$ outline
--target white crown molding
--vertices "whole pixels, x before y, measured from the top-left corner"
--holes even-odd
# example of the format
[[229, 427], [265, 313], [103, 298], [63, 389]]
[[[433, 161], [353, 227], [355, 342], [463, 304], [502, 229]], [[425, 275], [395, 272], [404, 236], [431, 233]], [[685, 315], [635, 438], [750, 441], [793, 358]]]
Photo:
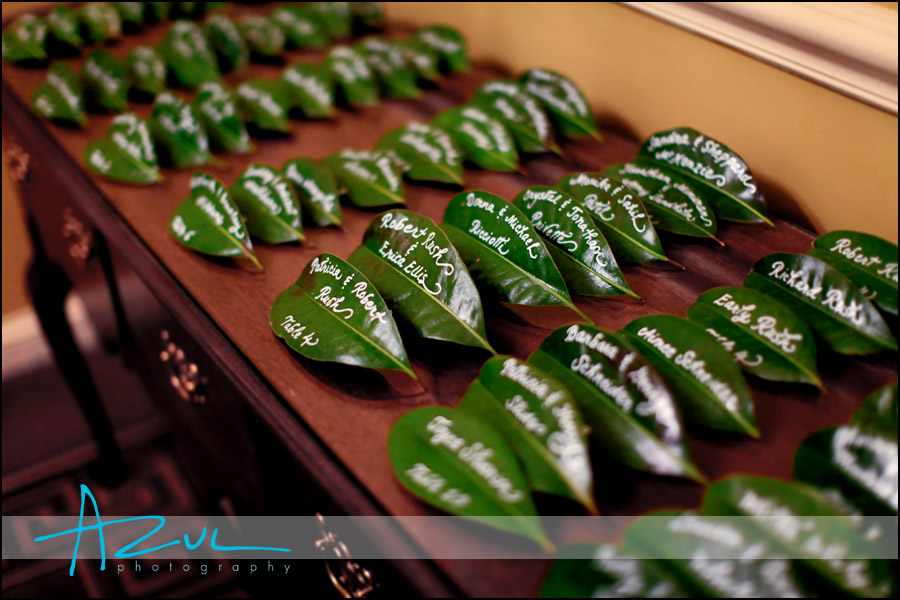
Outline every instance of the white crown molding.
[[809, 80], [894, 114], [898, 113], [898, 13], [882, 6], [867, 2], [622, 2], [627, 6], [687, 30], [707, 37]]

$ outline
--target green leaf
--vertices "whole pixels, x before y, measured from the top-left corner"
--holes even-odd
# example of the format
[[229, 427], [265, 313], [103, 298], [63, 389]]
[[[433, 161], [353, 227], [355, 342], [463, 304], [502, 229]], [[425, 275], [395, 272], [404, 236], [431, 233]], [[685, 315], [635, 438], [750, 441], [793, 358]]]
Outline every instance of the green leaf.
[[876, 236], [860, 232], [843, 230], [826, 233], [815, 240], [814, 247], [807, 253], [836, 268], [849, 278], [871, 302], [886, 313], [897, 316], [898, 312], [898, 246]]
[[118, 13], [112, 3], [106, 2], [88, 2], [80, 7], [78, 11], [84, 40], [89, 44], [96, 43], [104, 43], [122, 37], [122, 24]]
[[118, 14], [123, 29], [138, 30], [144, 23], [144, 2], [112, 2], [113, 6]]
[[285, 85], [289, 95], [291, 106], [298, 108], [306, 118], [315, 119], [329, 119], [334, 117], [335, 113], [334, 82], [329, 71], [322, 66], [309, 63], [298, 63], [285, 69], [281, 78]]
[[486, 338], [482, 305], [478, 291], [462, 260], [446, 235], [435, 223], [426, 217], [405, 210], [395, 209], [375, 217], [364, 234], [362, 245], [351, 254], [348, 261], [367, 275], [395, 312], [412, 326], [421, 337], [447, 341], [485, 349], [494, 353]]
[[357, 269], [337, 256], [325, 253], [313, 258], [304, 269], [297, 281], [278, 296], [269, 314], [270, 324], [276, 335], [284, 340], [291, 349], [312, 360], [334, 362], [376, 369], [400, 370], [417, 379], [411, 367], [395, 323], [385, 302], [372, 283]]
[[272, 58], [277, 57], [283, 52], [285, 44], [285, 35], [281, 27], [264, 15], [250, 14], [240, 19], [238, 27], [245, 42], [251, 54], [266, 58]]
[[480, 108], [464, 105], [449, 109], [440, 113], [433, 118], [432, 125], [445, 130], [453, 136], [459, 146], [463, 151], [467, 160], [484, 169], [511, 172], [518, 170], [518, 155], [512, 136], [501, 121], [491, 116]]
[[383, 2], [349, 2], [354, 24], [359, 24], [364, 31], [382, 28], [385, 24], [385, 8]]
[[79, 32], [79, 20], [78, 13], [66, 5], [58, 5], [48, 15], [46, 21], [49, 36], [47, 40], [48, 47], [57, 46], [61, 53], [78, 53], [85, 44]]
[[451, 136], [445, 131], [425, 123], [414, 122], [386, 133], [376, 144], [376, 149], [383, 150], [391, 153], [395, 163], [408, 179], [418, 181], [429, 181], [462, 185], [464, 176], [461, 151]]
[[171, 76], [177, 85], [192, 88], [196, 88], [209, 81], [220, 81], [220, 74], [215, 54], [199, 26], [190, 21], [184, 20], [178, 20], [172, 24], [166, 37], [161, 45], [160, 50], [166, 61]]
[[365, 57], [369, 66], [374, 73], [379, 83], [380, 92], [382, 97], [408, 99], [420, 99], [422, 94], [416, 83], [416, 76], [413, 70], [407, 65], [405, 56], [402, 50], [395, 44], [378, 37], [369, 37], [358, 44], [357, 48]]
[[91, 142], [85, 148], [84, 159], [87, 166], [93, 171], [103, 176], [116, 181], [139, 184], [152, 184], [162, 181], [156, 155], [147, 124], [133, 113], [120, 114], [114, 118], [105, 138]]
[[172, 18], [197, 19], [203, 17], [206, 11], [206, 2], [174, 2], [172, 8]]
[[499, 79], [483, 84], [475, 93], [471, 101], [502, 121], [512, 134], [519, 151], [525, 153], [562, 152], [555, 140], [549, 117], [535, 98], [527, 93], [522, 85], [512, 80]]
[[440, 406], [424, 406], [406, 413], [395, 422], [388, 437], [388, 450], [395, 475], [412, 494], [438, 509], [530, 538], [546, 549], [551, 549], [552, 545], [542, 530], [526, 479], [513, 452], [498, 432], [479, 419], [451, 408]]
[[349, 37], [351, 33], [352, 21], [352, 16], [348, 2], [311, 2], [306, 5], [306, 9], [320, 22], [331, 39], [336, 40], [341, 40]]
[[87, 107], [92, 110], [103, 112], [121, 112], [127, 108], [127, 100], [128, 86], [124, 67], [109, 51], [97, 49], [91, 52], [86, 58], [81, 69], [81, 78], [85, 93]]
[[519, 193], [513, 203], [528, 218], [535, 229], [545, 240], [548, 249], [563, 276], [569, 290], [574, 294], [597, 296], [625, 294], [639, 298], [629, 287], [603, 234], [593, 221], [588, 210], [579, 202], [567, 194], [548, 186], [531, 186]]
[[233, 201], [246, 221], [246, 226], [250, 235], [270, 243], [277, 244], [295, 241], [305, 241], [298, 202], [293, 190], [293, 186], [277, 170], [264, 165], [250, 164], [228, 190]]
[[649, 211], [654, 225], [657, 229], [688, 236], [709, 238], [721, 243], [715, 236], [717, 229], [715, 213], [699, 191], [694, 182], [653, 162], [646, 161], [613, 165], [603, 169], [602, 174], [617, 178], [643, 200], [645, 206]]
[[467, 44], [465, 39], [459, 31], [448, 26], [433, 25], [419, 28], [413, 35], [417, 39], [437, 52], [439, 56], [439, 63], [442, 70], [452, 73], [458, 73], [468, 71], [471, 67], [468, 57]]
[[592, 430], [591, 437], [612, 459], [636, 469], [658, 474], [687, 477], [700, 481], [705, 480], [691, 461], [679, 412], [672, 394], [663, 379], [648, 361], [641, 357], [623, 337], [592, 325], [574, 324], [554, 331], [543, 340], [539, 348], [527, 360], [566, 386], [577, 400], [586, 421]]
[[518, 458], [533, 490], [567, 497], [580, 503], [593, 513], [597, 511], [592, 495], [593, 478], [584, 424], [578, 405], [563, 385], [539, 369], [511, 356], [496, 356], [485, 362], [477, 378], [470, 386], [458, 405], [458, 410], [478, 417], [502, 434]]
[[214, 149], [234, 154], [246, 154], [254, 151], [254, 147], [250, 140], [246, 127], [239, 114], [234, 96], [220, 82], [207, 82], [200, 87], [192, 103], [194, 111], [207, 134], [210, 146]]
[[324, 227], [341, 224], [341, 208], [338, 199], [338, 191], [337, 182], [331, 170], [320, 162], [307, 158], [295, 158], [287, 161], [282, 170], [284, 177], [292, 183], [296, 194], [304, 211], [317, 226]]
[[526, 92], [534, 97], [541, 103], [553, 122], [557, 133], [562, 137], [568, 139], [589, 136], [601, 141], [602, 137], [595, 124], [591, 108], [583, 94], [573, 82], [560, 73], [543, 69], [529, 69], [522, 74], [519, 79], [525, 88]]
[[590, 212], [595, 224], [601, 229], [618, 260], [637, 262], [657, 260], [668, 261], [644, 204], [634, 192], [617, 179], [598, 173], [579, 172], [567, 175], [556, 182], [555, 187], [580, 201]]
[[145, 20], [148, 24], [160, 23], [169, 17], [173, 3], [169, 2], [144, 2]]
[[277, 7], [269, 14], [269, 18], [282, 29], [285, 36], [285, 47], [290, 48], [325, 48], [329, 43], [330, 39], [321, 22], [310, 14], [310, 11], [299, 6], [289, 5], [282, 5]]
[[179, 168], [204, 165], [212, 162], [207, 134], [196, 113], [191, 106], [173, 93], [166, 91], [157, 96], [152, 114], [149, 120], [150, 131], [162, 163]]
[[684, 127], [658, 132], [650, 136], [640, 149], [639, 158], [653, 161], [677, 172], [690, 179], [702, 190], [702, 194], [712, 206], [718, 218], [740, 222], [763, 223], [774, 226], [766, 216], [766, 203], [758, 184], [743, 159], [727, 146], [691, 128]]
[[414, 37], [409, 37], [395, 42], [403, 52], [409, 67], [413, 69], [417, 77], [422, 80], [430, 82], [437, 82], [441, 77], [439, 65], [440, 55], [435, 49]]
[[898, 383], [894, 382], [883, 387], [870, 394], [851, 416], [850, 424], [862, 426], [867, 429], [879, 431], [895, 439], [898, 437]]
[[759, 437], [751, 395], [740, 369], [726, 350], [701, 327], [681, 318], [670, 315], [657, 314], [641, 317], [632, 321], [623, 328], [623, 332], [648, 361], [660, 372], [677, 396], [679, 405], [689, 424], [716, 429], [745, 433], [753, 437]]
[[379, 151], [359, 150], [347, 148], [324, 159], [324, 163], [332, 172], [346, 194], [354, 205], [367, 208], [387, 206], [405, 203], [402, 178], [395, 170], [390, 157], [387, 153]]
[[154, 97], [166, 88], [166, 67], [163, 57], [153, 46], [138, 46], [129, 52], [125, 60], [125, 70], [130, 86], [130, 91], [139, 93], [150, 97]]
[[559, 305], [568, 307], [587, 320], [572, 302], [564, 280], [539, 235], [531, 225], [527, 216], [514, 206], [498, 196], [482, 191], [465, 191], [453, 197], [447, 206], [441, 226], [462, 257], [476, 282], [500, 301], [528, 305]]
[[804, 318], [816, 333], [832, 350], [844, 354], [867, 354], [887, 350], [897, 351], [897, 342], [886, 323], [876, 309], [858, 288], [838, 270], [812, 256], [786, 253], [773, 253], [758, 260], [744, 280], [743, 285], [760, 290], [786, 305]]
[[292, 128], [289, 119], [289, 95], [285, 85], [279, 80], [269, 80], [255, 79], [240, 83], [235, 93], [240, 111], [245, 121], [259, 131], [266, 134], [288, 134]]
[[250, 51], [236, 24], [228, 16], [221, 14], [212, 14], [207, 17], [203, 24], [203, 32], [217, 59], [217, 63], [221, 72], [225, 73], [242, 68], [247, 65], [249, 61]]
[[53, 62], [48, 70], [45, 81], [35, 89], [32, 95], [32, 110], [44, 118], [65, 123], [71, 123], [83, 127], [86, 123], [83, 94], [80, 80], [76, 72], [65, 62]]
[[687, 318], [702, 327], [724, 347], [744, 371], [771, 381], [796, 382], [822, 386], [817, 370], [817, 354], [815, 340], [812, 331], [805, 322], [789, 308], [762, 292], [750, 288], [732, 287], [718, 287], [703, 293], [687, 311]]
[[336, 46], [329, 51], [322, 62], [322, 66], [329, 71], [345, 103], [353, 107], [372, 106], [378, 103], [379, 97], [378, 85], [376, 79], [362, 53], [352, 48], [345, 46]]
[[178, 242], [195, 251], [208, 255], [228, 257], [245, 257], [261, 268], [254, 254], [250, 238], [239, 212], [229, 196], [227, 189], [214, 178], [206, 174], [197, 172], [192, 176], [190, 196], [179, 204], [170, 218], [170, 231]]
[[46, 21], [32, 14], [25, 14], [18, 17], [2, 32], [2, 58], [15, 63], [42, 62], [47, 59], [46, 42], [48, 27]]

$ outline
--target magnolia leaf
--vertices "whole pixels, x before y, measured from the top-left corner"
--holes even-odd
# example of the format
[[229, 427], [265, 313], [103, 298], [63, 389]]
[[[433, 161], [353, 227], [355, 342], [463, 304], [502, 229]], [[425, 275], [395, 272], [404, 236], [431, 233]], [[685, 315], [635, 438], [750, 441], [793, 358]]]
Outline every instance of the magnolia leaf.
[[372, 106], [378, 103], [379, 97], [378, 84], [365, 58], [361, 52], [346, 46], [337, 46], [329, 51], [322, 62], [322, 66], [329, 71], [345, 103], [351, 107]]
[[229, 194], [245, 220], [247, 229], [251, 236], [275, 244], [297, 241], [305, 241], [298, 202], [293, 190], [293, 186], [276, 170], [265, 165], [251, 164], [242, 173], [229, 189]]
[[291, 349], [312, 360], [335, 362], [374, 369], [400, 370], [415, 378], [395, 323], [384, 300], [365, 275], [347, 262], [332, 254], [321, 254], [307, 264], [297, 281], [278, 296], [269, 314], [270, 324], [276, 335], [284, 340]]
[[141, 96], [152, 98], [162, 92], [166, 86], [166, 66], [163, 57], [153, 46], [138, 46], [129, 52], [125, 60], [125, 69], [131, 93]]
[[209, 81], [218, 81], [220, 77], [216, 56], [200, 27], [190, 21], [184, 20], [178, 20], [172, 24], [166, 37], [160, 46], [160, 50], [166, 61], [170, 75], [176, 84], [184, 87], [195, 88]]
[[525, 88], [526, 92], [534, 97], [541, 103], [553, 122], [557, 133], [562, 137], [568, 139], [589, 136], [601, 141], [602, 137], [595, 124], [591, 108], [583, 94], [573, 82], [559, 73], [543, 69], [529, 69], [522, 74], [519, 79]]
[[330, 39], [321, 22], [312, 15], [309, 10], [302, 7], [287, 4], [278, 6], [269, 14], [269, 18], [282, 29], [285, 37], [285, 47], [290, 48], [325, 48], [329, 43]]
[[290, 99], [291, 106], [299, 109], [303, 116], [310, 119], [331, 119], [335, 114], [334, 83], [330, 72], [322, 66], [309, 63], [298, 63], [285, 69], [281, 78], [285, 85]]
[[336, 40], [341, 40], [349, 37], [351, 33], [352, 23], [352, 16], [348, 2], [311, 2], [306, 5], [306, 9], [321, 23], [324, 29], [331, 39]]
[[365, 232], [362, 244], [350, 256], [348, 261], [367, 275], [395, 312], [412, 326], [421, 337], [447, 341], [485, 349], [494, 353], [486, 338], [482, 305], [478, 291], [462, 260], [446, 235], [435, 223], [426, 217], [405, 210], [395, 209], [376, 216]]
[[361, 25], [357, 28], [365, 31], [379, 29], [383, 27], [385, 23], [385, 8], [383, 2], [349, 2], [354, 24]]
[[381, 96], [389, 98], [414, 99], [421, 98], [421, 92], [417, 86], [415, 73], [407, 64], [403, 51], [395, 44], [378, 37], [369, 37], [356, 46], [365, 57], [368, 64], [378, 79]]
[[338, 184], [331, 170], [320, 162], [307, 158], [296, 158], [286, 162], [282, 170], [283, 176], [293, 184], [295, 192], [304, 211], [317, 226], [324, 227], [341, 224], [341, 208], [338, 199]]
[[549, 186], [531, 186], [518, 194], [513, 203], [530, 221], [535, 230], [544, 238], [548, 249], [563, 276], [569, 290], [575, 294], [594, 296], [626, 294], [639, 299], [628, 285], [603, 234], [593, 221], [588, 210], [571, 196]]
[[668, 261], [647, 210], [639, 197], [619, 180], [599, 173], [581, 173], [568, 174], [555, 183], [555, 187], [580, 201], [590, 212], [593, 220], [603, 233], [618, 260], [637, 262], [657, 260]]
[[2, 33], [2, 58], [15, 63], [25, 63], [42, 62], [47, 59], [46, 45], [48, 29], [47, 21], [32, 14], [25, 14], [16, 18]]
[[174, 93], [166, 91], [160, 94], [155, 101], [153, 112], [149, 120], [150, 131], [162, 163], [179, 168], [204, 165], [212, 162], [207, 135], [205, 130], [193, 108]]
[[83, 47], [85, 43], [80, 34], [79, 29], [80, 25], [78, 13], [66, 5], [58, 5], [48, 15], [46, 21], [48, 36], [46, 40], [47, 48], [51, 50], [51, 54], [77, 54]]
[[206, 11], [206, 5], [211, 3], [203, 2], [174, 2], [172, 8], [172, 17], [174, 18], [197, 19], [203, 17]]
[[101, 112], [121, 112], [127, 108], [128, 85], [124, 66], [112, 54], [105, 50], [94, 50], [86, 58], [81, 69], [81, 79], [85, 94], [86, 105], [89, 109]]
[[599, 444], [612, 459], [636, 469], [662, 475], [687, 477], [703, 482], [704, 478], [691, 461], [680, 415], [673, 396], [662, 377], [623, 337], [591, 325], [575, 324], [555, 330], [543, 340], [539, 348], [527, 360], [566, 386], [577, 400], [586, 421], [591, 428], [594, 443]]
[[205, 20], [203, 26], [203, 32], [216, 56], [218, 66], [221, 72], [225, 73], [242, 68], [248, 64], [250, 52], [244, 39], [234, 21], [224, 14], [211, 14]]
[[156, 155], [147, 124], [133, 113], [120, 114], [114, 118], [105, 138], [88, 143], [84, 152], [85, 163], [93, 171], [107, 178], [117, 181], [144, 185], [160, 182], [163, 178], [160, 172]]
[[173, 3], [169, 2], [144, 2], [145, 21], [149, 24], [159, 23], [165, 20], [169, 17]]
[[493, 117], [480, 108], [465, 105], [444, 111], [434, 117], [431, 124], [450, 133], [464, 153], [466, 160], [484, 169], [511, 172], [518, 170], [518, 155], [512, 136], [500, 120]]
[[520, 152], [529, 153], [541, 153], [549, 151], [559, 154], [562, 152], [555, 140], [552, 127], [548, 116], [535, 98], [527, 93], [522, 85], [514, 81], [498, 79], [484, 84], [474, 94], [472, 102], [502, 121], [512, 134]]
[[883, 387], [869, 395], [851, 416], [850, 423], [862, 426], [868, 429], [880, 431], [896, 439], [898, 432], [898, 383], [894, 382]]
[[35, 89], [32, 95], [32, 110], [44, 118], [68, 124], [74, 124], [82, 128], [86, 123], [83, 94], [80, 80], [76, 72], [65, 62], [53, 62], [48, 70], [45, 81]]
[[751, 395], [740, 369], [726, 350], [701, 327], [681, 318], [670, 315], [654, 314], [633, 320], [623, 328], [623, 332], [643, 356], [660, 372], [677, 396], [679, 405], [688, 423], [703, 427], [739, 432], [759, 438]]
[[81, 6], [78, 11], [83, 39], [89, 44], [96, 43], [102, 43], [122, 37], [122, 24], [119, 14], [111, 2], [88, 2]]
[[593, 477], [582, 416], [577, 404], [565, 386], [539, 369], [511, 356], [498, 356], [490, 359], [483, 365], [478, 377], [470, 386], [458, 405], [460, 411], [477, 416], [503, 435], [521, 463], [532, 490], [563, 496], [578, 501], [595, 515], [597, 511], [592, 495]]
[[144, 2], [113, 2], [112, 4], [118, 15], [122, 28], [131, 31], [137, 31], [144, 23]]
[[240, 111], [245, 121], [259, 132], [266, 134], [288, 134], [292, 128], [289, 119], [289, 107], [290, 103], [288, 90], [282, 81], [255, 79], [249, 81], [245, 81], [238, 86], [235, 93]]
[[245, 125], [239, 114], [234, 96], [220, 82], [207, 82], [200, 87], [192, 103], [194, 111], [207, 135], [210, 146], [214, 149], [234, 154], [247, 154], [254, 150]]
[[446, 131], [425, 123], [413, 122], [385, 134], [376, 144], [376, 149], [390, 152], [394, 162], [408, 179], [418, 181], [429, 181], [462, 185], [464, 176], [461, 151], [453, 139]]
[[331, 170], [346, 194], [354, 205], [367, 208], [387, 206], [405, 203], [402, 178], [395, 170], [389, 154], [381, 151], [357, 150], [348, 148], [326, 158], [323, 162]]
[[687, 311], [687, 318], [702, 327], [724, 347], [743, 370], [764, 379], [773, 381], [796, 382], [822, 386], [817, 370], [817, 349], [812, 331], [803, 319], [786, 306], [762, 292], [750, 288], [732, 287], [718, 287], [703, 293]]
[[470, 70], [466, 40], [459, 31], [447, 26], [433, 25], [420, 28], [414, 33], [414, 37], [438, 53], [440, 68], [451, 73], [458, 73]]
[[437, 82], [441, 77], [439, 65], [440, 57], [438, 51], [415, 37], [409, 37], [409, 38], [398, 40], [394, 43], [403, 51], [407, 63], [414, 71], [418, 79], [430, 82]]
[[268, 59], [277, 57], [283, 52], [285, 44], [285, 34], [280, 26], [264, 15], [252, 14], [243, 17], [240, 21], [238, 27], [243, 38], [251, 54]]
[[803, 317], [820, 338], [834, 351], [844, 354], [866, 354], [898, 349], [897, 342], [881, 315], [865, 296], [851, 281], [835, 268], [813, 256], [785, 253], [773, 253], [758, 260], [744, 280], [743, 285], [760, 290], [781, 302]]

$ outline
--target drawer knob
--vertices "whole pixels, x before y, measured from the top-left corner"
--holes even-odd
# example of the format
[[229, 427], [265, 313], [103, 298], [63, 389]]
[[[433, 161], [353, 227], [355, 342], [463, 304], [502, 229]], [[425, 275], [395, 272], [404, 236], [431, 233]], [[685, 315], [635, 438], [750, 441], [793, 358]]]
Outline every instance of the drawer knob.
[[338, 535], [327, 529], [323, 515], [317, 513], [321, 533], [322, 537], [315, 542], [316, 547], [326, 556], [324, 561], [330, 580], [339, 593], [345, 598], [363, 598], [368, 596], [377, 586], [370, 571], [353, 561], [349, 551], [344, 543], [338, 539]]
[[185, 355], [184, 351], [171, 340], [168, 330], [163, 329], [160, 334], [163, 344], [159, 357], [161, 361], [169, 367], [169, 383], [183, 401], [193, 404], [204, 404], [206, 400], [206, 378], [200, 374], [197, 364], [188, 360]]

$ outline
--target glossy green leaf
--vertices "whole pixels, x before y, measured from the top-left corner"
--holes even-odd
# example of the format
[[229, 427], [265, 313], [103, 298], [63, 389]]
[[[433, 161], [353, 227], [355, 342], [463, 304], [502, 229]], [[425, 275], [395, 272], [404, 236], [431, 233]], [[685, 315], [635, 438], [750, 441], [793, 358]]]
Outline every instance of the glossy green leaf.
[[277, 7], [269, 14], [269, 18], [282, 29], [285, 36], [285, 47], [290, 48], [323, 48], [327, 46], [330, 39], [321, 22], [310, 14], [310, 11], [299, 6], [285, 4]]
[[374, 75], [362, 53], [352, 48], [345, 46], [337, 46], [329, 51], [322, 62], [322, 66], [329, 71], [344, 102], [352, 107], [373, 106], [378, 103], [379, 97], [378, 85]]
[[539, 369], [511, 356], [496, 356], [485, 362], [477, 378], [469, 387], [458, 406], [458, 410], [478, 417], [502, 434], [518, 458], [533, 490], [570, 498], [582, 504], [594, 514], [597, 510], [592, 496], [593, 478], [587, 443], [586, 430], [578, 405], [565, 386]]
[[112, 4], [118, 15], [123, 28], [131, 31], [138, 30], [144, 23], [144, 2], [113, 2]]
[[88, 143], [84, 152], [85, 163], [91, 170], [103, 176], [116, 181], [138, 184], [152, 184], [162, 181], [163, 177], [160, 173], [156, 154], [147, 124], [133, 113], [120, 114], [114, 118], [105, 138]]
[[376, 149], [390, 152], [395, 163], [408, 179], [418, 181], [429, 181], [462, 185], [464, 176], [461, 151], [451, 136], [445, 131], [429, 124], [413, 122], [385, 134], [376, 144]]
[[438, 53], [441, 69], [453, 73], [458, 73], [468, 71], [470, 67], [466, 40], [459, 31], [447, 26], [433, 25], [420, 28], [414, 33], [414, 37], [434, 50]]
[[326, 158], [323, 162], [332, 172], [339, 183], [343, 191], [354, 205], [367, 208], [387, 206], [405, 203], [402, 177], [395, 170], [392, 160], [387, 153], [380, 151], [358, 150], [348, 148]]
[[306, 240], [303, 232], [299, 205], [292, 185], [275, 169], [261, 164], [250, 164], [229, 188], [229, 194], [245, 220], [247, 229], [251, 236], [275, 244]]
[[122, 24], [119, 14], [111, 2], [88, 2], [79, 7], [78, 11], [83, 38], [88, 43], [102, 43], [122, 37]]
[[196, 173], [192, 176], [190, 196], [179, 204], [171, 216], [169, 224], [170, 230], [178, 242], [195, 251], [208, 255], [228, 257], [245, 257], [261, 268], [259, 263], [254, 255], [251, 241], [240, 214], [230, 197], [226, 188], [214, 178], [204, 173]]
[[211, 48], [215, 54], [220, 72], [225, 73], [242, 68], [249, 63], [250, 51], [235, 22], [227, 16], [222, 14], [212, 14], [206, 18], [203, 24], [203, 32]]
[[207, 134], [197, 114], [191, 106], [172, 92], [164, 92], [157, 97], [149, 123], [150, 129], [161, 163], [179, 168], [204, 165], [212, 162]]
[[898, 435], [898, 383], [894, 382], [883, 387], [870, 394], [851, 416], [850, 423], [864, 427], [871, 430], [876, 430], [896, 439]]
[[66, 5], [58, 5], [47, 15], [46, 23], [48, 28], [47, 49], [56, 48], [59, 52], [50, 52], [56, 54], [65, 53], [78, 53], [85, 43], [81, 36], [79, 29], [80, 24], [77, 12]]
[[149, 24], [159, 23], [165, 20], [169, 17], [173, 3], [169, 2], [145, 2], [144, 11], [145, 21]]
[[408, 65], [412, 68], [419, 79], [430, 82], [435, 82], [440, 80], [441, 76], [439, 64], [440, 56], [436, 50], [415, 37], [409, 37], [395, 42], [403, 52]]
[[240, 112], [246, 123], [260, 132], [268, 134], [286, 134], [290, 132], [289, 110], [290, 102], [288, 90], [281, 80], [269, 80], [255, 79], [242, 82], [237, 88], [235, 94]]
[[436, 115], [432, 121], [433, 125], [450, 133], [464, 153], [466, 160], [484, 169], [510, 172], [518, 170], [518, 155], [514, 141], [510, 133], [500, 120], [493, 117], [480, 108], [464, 105], [446, 110]]
[[479, 293], [462, 260], [446, 235], [435, 223], [426, 217], [405, 210], [395, 209], [376, 216], [365, 232], [362, 243], [347, 260], [367, 275], [397, 315], [409, 323], [421, 337], [447, 341], [485, 349], [494, 352], [486, 339], [483, 310]]
[[363, 30], [369, 30], [382, 28], [385, 23], [385, 7], [383, 2], [362, 2], [358, 1], [349, 3], [354, 24], [359, 24]]
[[571, 293], [580, 295], [599, 296], [625, 294], [639, 298], [629, 287], [603, 234], [593, 221], [588, 210], [571, 196], [554, 188], [546, 186], [531, 186], [519, 193], [513, 203], [530, 221], [535, 230], [542, 236]]
[[573, 82], [560, 73], [543, 69], [529, 69], [522, 74], [519, 79], [526, 91], [540, 102], [549, 115], [555, 127], [556, 132], [562, 137], [568, 139], [589, 136], [601, 141], [602, 137], [596, 126], [591, 108], [583, 94]]
[[759, 438], [751, 395], [740, 369], [726, 350], [701, 327], [681, 318], [670, 315], [654, 314], [633, 320], [623, 328], [623, 332], [639, 351], [660, 373], [675, 393], [687, 423], [703, 427], [744, 433]]
[[704, 292], [687, 311], [687, 318], [702, 327], [726, 349], [743, 370], [765, 380], [806, 383], [822, 387], [817, 370], [817, 349], [813, 333], [804, 320], [786, 306], [762, 292], [750, 288], [732, 287], [719, 287]]
[[512, 134], [520, 152], [529, 153], [556, 152], [558, 155], [561, 151], [554, 138], [554, 133], [548, 116], [537, 100], [526, 92], [522, 85], [512, 80], [497, 79], [484, 84], [474, 94], [472, 102], [502, 121]]
[[639, 158], [655, 161], [691, 179], [702, 190], [702, 194], [712, 206], [718, 218], [740, 222], [763, 223], [774, 226], [766, 216], [766, 203], [758, 183], [741, 157], [727, 146], [691, 128], [684, 127], [658, 132], [650, 136], [641, 148]]
[[2, 58], [15, 63], [42, 62], [47, 58], [46, 44], [48, 30], [47, 21], [32, 14], [25, 14], [18, 17], [7, 27], [2, 32]]
[[160, 46], [160, 50], [166, 61], [171, 78], [178, 85], [191, 88], [196, 88], [209, 81], [219, 81], [220, 75], [216, 55], [199, 26], [190, 21], [184, 20], [178, 20], [172, 24], [166, 37]]
[[[388, 451], [395, 475], [411, 493], [425, 502], [446, 512], [462, 516], [530, 538], [546, 549], [553, 548], [541, 527], [526, 479], [512, 450], [497, 431], [480, 419], [448, 407], [424, 406], [408, 412], [398, 419], [391, 429], [388, 440]], [[507, 518], [493, 520], [492, 516]]]
[[601, 173], [616, 178], [640, 197], [651, 216], [654, 225], [657, 229], [688, 236], [709, 238], [721, 243], [715, 236], [717, 229], [716, 217], [714, 211], [699, 192], [697, 185], [692, 181], [653, 162], [643, 161], [608, 166]]
[[252, 14], [243, 17], [239, 22], [238, 28], [251, 54], [267, 58], [277, 57], [283, 52], [285, 45], [285, 34], [281, 27], [264, 15]]
[[312, 15], [320, 22], [331, 39], [336, 40], [341, 40], [350, 36], [352, 24], [352, 16], [348, 2], [310, 2], [306, 6]]
[[316, 225], [322, 227], [341, 224], [341, 208], [338, 199], [338, 184], [333, 174], [329, 168], [318, 161], [307, 158], [295, 158], [287, 161], [282, 170], [284, 177], [292, 183], [297, 196], [305, 214], [309, 216]]
[[368, 64], [378, 80], [381, 97], [389, 98], [416, 99], [421, 98], [422, 94], [417, 85], [415, 72], [407, 65], [405, 56], [402, 50], [395, 44], [378, 37], [368, 37], [357, 45], [358, 50], [364, 55]]
[[206, 2], [172, 2], [171, 18], [197, 19], [203, 17], [206, 11]]
[[773, 253], [758, 260], [744, 280], [743, 285], [760, 290], [786, 305], [804, 318], [816, 333], [832, 350], [844, 354], [865, 354], [878, 352], [882, 350], [898, 350], [897, 342], [878, 311], [855, 285], [838, 270], [812, 256], [786, 253]]
[[568, 387], [577, 400], [587, 423], [591, 427], [593, 443], [600, 445], [611, 459], [636, 469], [663, 475], [681, 476], [703, 481], [703, 477], [691, 462], [680, 415], [672, 393], [659, 373], [621, 336], [591, 325], [575, 324], [555, 330], [543, 340], [539, 348], [527, 360]]
[[234, 96], [220, 82], [207, 82], [200, 87], [192, 103], [194, 111], [207, 135], [211, 148], [233, 154], [247, 154], [254, 150], [245, 125], [239, 114]]
[[42, 117], [54, 121], [77, 125], [82, 128], [86, 122], [83, 93], [80, 80], [76, 72], [65, 62], [53, 62], [48, 70], [45, 81], [35, 89], [32, 95], [32, 109]]
[[817, 238], [808, 254], [826, 262], [840, 271], [850, 279], [870, 301], [883, 311], [894, 316], [898, 315], [898, 246], [876, 236], [860, 232], [843, 230], [827, 233]]
[[395, 323], [385, 301], [364, 274], [337, 256], [325, 253], [314, 258], [307, 265], [296, 282], [279, 295], [270, 311], [269, 317], [271, 326], [276, 335], [284, 340], [291, 349], [312, 360], [335, 362], [374, 369], [400, 370], [415, 378]]
[[130, 86], [130, 91], [149, 97], [154, 97], [166, 88], [166, 66], [163, 57], [153, 46], [138, 46], [129, 52], [125, 60], [125, 70]]
[[285, 69], [281, 77], [287, 89], [292, 107], [298, 108], [304, 117], [312, 119], [331, 119], [335, 114], [334, 84], [330, 72], [322, 66], [309, 63], [298, 63]]
[[108, 50], [93, 50], [86, 58], [80, 72], [85, 95], [86, 105], [91, 110], [103, 112], [121, 112], [127, 108], [128, 85], [124, 66]]
[[526, 305], [555, 305], [566, 306], [588, 320], [573, 304], [566, 285], [547, 248], [525, 214], [513, 205], [498, 196], [482, 191], [465, 191], [453, 197], [447, 205], [441, 226], [465, 262], [478, 285], [500, 301]]

